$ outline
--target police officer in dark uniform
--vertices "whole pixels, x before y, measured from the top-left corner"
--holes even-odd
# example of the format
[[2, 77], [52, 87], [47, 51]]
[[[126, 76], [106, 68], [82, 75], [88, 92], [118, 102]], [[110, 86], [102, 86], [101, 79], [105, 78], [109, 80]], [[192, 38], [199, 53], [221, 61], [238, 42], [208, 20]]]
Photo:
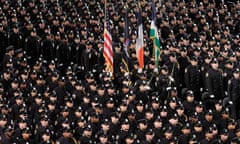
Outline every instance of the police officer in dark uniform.
[[186, 67], [190, 64], [188, 54], [188, 52], [186, 47], [182, 47], [180, 50], [180, 57], [179, 55], [178, 60], [180, 67], [179, 73], [181, 86], [182, 88], [186, 87], [184, 80], [184, 72]]
[[157, 139], [161, 139], [163, 136], [163, 131], [164, 133], [163, 126], [164, 126], [162, 121], [161, 116], [157, 116], [154, 121], [153, 124], [153, 131], [155, 134], [155, 138]]
[[165, 127], [164, 136], [162, 139], [162, 143], [165, 144], [170, 144], [170, 143], [174, 138], [173, 131], [172, 127]]
[[112, 112], [113, 113], [115, 111], [116, 111], [114, 100], [111, 96], [106, 102], [105, 106], [103, 110], [103, 113], [104, 117], [109, 118]]
[[22, 130], [20, 140], [19, 138], [18, 143], [23, 143], [34, 144], [34, 142], [31, 137], [31, 133], [32, 134], [30, 129], [31, 128], [27, 127]]
[[53, 129], [49, 119], [48, 120], [48, 116], [46, 115], [44, 115], [44, 117], [43, 115], [41, 119], [40, 117], [39, 123], [36, 123], [37, 126], [36, 127], [35, 131], [36, 131], [35, 135], [34, 139], [35, 137], [35, 142], [37, 142], [41, 141], [42, 138], [45, 133], [46, 135], [46, 131], [49, 131], [47, 132], [49, 135], [52, 134], [54, 129]]
[[234, 63], [232, 61], [228, 60], [226, 60], [224, 64], [223, 73], [223, 77], [224, 91], [228, 91], [227, 90], [228, 81], [232, 78], [232, 74], [234, 69], [233, 70], [234, 66]]
[[65, 77], [61, 77], [59, 81], [58, 82], [58, 87], [57, 87], [53, 90], [56, 92], [57, 100], [57, 107], [62, 106], [64, 102], [64, 97], [68, 95], [67, 94], [65, 83]]
[[203, 138], [200, 142], [200, 144], [209, 144], [214, 141], [213, 140], [214, 137], [212, 128], [210, 127], [211, 128], [207, 128], [205, 131], [205, 135], [204, 140]]
[[83, 82], [79, 80], [79, 81], [76, 82], [74, 88], [75, 86], [75, 90], [72, 92], [73, 96], [74, 101], [75, 99], [74, 106], [76, 107], [80, 106], [81, 103], [83, 99], [83, 95], [86, 95], [86, 91], [85, 93]]
[[39, 19], [37, 23], [37, 26], [36, 27], [38, 35], [42, 38], [46, 36], [47, 29], [47, 25], [45, 20], [43, 19]]
[[118, 142], [120, 143], [124, 143], [124, 141], [128, 134], [129, 135], [130, 134], [132, 130], [130, 128], [129, 120], [128, 119], [124, 119], [121, 123], [121, 127], [119, 132], [118, 133], [116, 137]]
[[[54, 41], [59, 43], [57, 44], [56, 45], [56, 56], [59, 61], [59, 64], [66, 66], [71, 63], [69, 61], [68, 53], [71, 48], [69, 44], [68, 45], [68, 40], [67, 35], [64, 35], [59, 42], [56, 40]], [[59, 36], [58, 33], [57, 36]]]
[[103, 134], [101, 133], [103, 133], [109, 136], [110, 138], [112, 136], [110, 132], [110, 121], [109, 120], [105, 118], [106, 119], [102, 120], [101, 125], [101, 127], [95, 135], [94, 138], [97, 139]]
[[86, 47], [83, 53], [84, 62], [84, 66], [86, 69], [84, 70], [89, 71], [90, 71], [94, 69], [95, 64], [97, 64], [97, 60], [98, 60], [97, 58], [98, 54], [97, 52], [93, 47], [92, 43], [89, 41], [86, 42]]
[[148, 124], [146, 119], [142, 119], [138, 120], [138, 126], [136, 131], [137, 139], [141, 141], [143, 141], [145, 139], [145, 135], [148, 129]]
[[16, 71], [18, 72], [22, 71], [21, 60], [22, 60], [24, 56], [24, 52], [23, 52], [22, 48], [18, 48], [20, 49], [15, 50], [15, 56], [13, 58], [13, 67], [18, 70]]
[[136, 100], [142, 100], [144, 104], [148, 104], [146, 103], [148, 102], [150, 98], [149, 97], [149, 92], [150, 88], [146, 81], [144, 80], [140, 82], [139, 82], [136, 87]]
[[194, 93], [195, 99], [197, 100], [201, 100], [200, 91], [201, 87], [202, 89], [201, 82], [201, 76], [200, 69], [198, 65], [198, 59], [194, 56], [190, 58], [191, 65], [188, 66], [185, 70], [185, 75], [184, 75], [186, 87], [187, 88], [193, 91]]
[[174, 114], [173, 114], [169, 116], [168, 117], [168, 124], [167, 124], [164, 126], [171, 127], [173, 131], [172, 135], [173, 133], [173, 136], [175, 136], [179, 137], [181, 133], [181, 128], [182, 124], [180, 124], [179, 119], [176, 113]]
[[206, 129], [210, 127], [215, 123], [214, 120], [213, 116], [213, 112], [211, 109], [207, 111], [204, 116], [204, 120], [203, 121], [202, 120], [203, 124], [204, 129]]
[[76, 140], [72, 135], [71, 129], [68, 127], [67, 127], [63, 129], [62, 134], [62, 135], [57, 141], [58, 144], [77, 144], [77, 141]]
[[53, 35], [51, 33], [47, 33], [45, 37], [46, 37], [46, 38], [42, 40], [40, 46], [42, 48], [40, 48], [43, 55], [43, 58], [48, 61], [49, 61], [56, 57], [56, 52], [55, 45], [54, 41], [52, 37]]
[[124, 141], [125, 144], [133, 144], [137, 143], [136, 140], [134, 133], [129, 133], [131, 134], [127, 135]]
[[108, 135], [104, 133], [102, 133], [98, 136], [97, 140], [98, 138], [99, 144], [110, 144], [111, 142], [111, 141]]
[[14, 131], [15, 130], [11, 127], [13, 126], [8, 125], [10, 126], [6, 126], [6, 128], [4, 130], [3, 134], [0, 135], [0, 143], [5, 144], [12, 144], [13, 143], [12, 139], [12, 135]]
[[230, 141], [228, 134], [228, 130], [226, 129], [224, 129], [219, 132], [220, 135], [218, 139], [219, 143], [223, 144], [227, 144], [231, 142]]
[[83, 144], [93, 144], [94, 142], [94, 138], [92, 137], [94, 137], [92, 129], [90, 125], [87, 125], [83, 132], [82, 136], [78, 139], [78, 143], [79, 142]]
[[205, 57], [203, 57], [203, 63], [201, 65], [201, 77], [203, 85], [203, 89], [205, 92], [206, 88], [206, 80], [205, 76], [206, 74], [210, 68], [210, 63], [212, 59], [212, 56], [208, 55]]
[[38, 94], [34, 99], [33, 103], [31, 103], [31, 105], [29, 107], [30, 112], [29, 113], [30, 119], [31, 117], [34, 121], [38, 122], [40, 120], [40, 116], [38, 112], [39, 110], [42, 106], [44, 102], [41, 94], [39, 92]]
[[7, 68], [6, 67], [6, 65], [9, 61], [9, 60], [13, 58], [14, 54], [14, 49], [13, 45], [11, 45], [6, 48], [6, 52], [4, 56], [3, 57], [2, 63], [1, 64], [3, 69]]
[[114, 60], [113, 58], [114, 63], [113, 66], [114, 64], [114, 71], [115, 77], [119, 77], [121, 73], [120, 72], [120, 67], [119, 67], [121, 63], [123, 58], [123, 54], [121, 49], [122, 49], [121, 45], [119, 44], [115, 44], [113, 45], [114, 55]]
[[10, 70], [6, 69], [7, 70], [3, 70], [1, 77], [1, 81], [0, 79], [3, 88], [5, 93], [11, 86], [11, 75]]
[[233, 72], [233, 78], [231, 78], [228, 82], [228, 91], [229, 97], [233, 104], [232, 107], [232, 116], [234, 119], [238, 119], [240, 116], [239, 112], [240, 108], [239, 105], [240, 95], [239, 91], [240, 93], [240, 71], [237, 67]]
[[35, 28], [31, 31], [29, 38], [28, 36], [26, 39], [26, 45], [25, 50], [26, 48], [26, 54], [30, 57], [29, 62], [30, 65], [34, 64], [34, 63], [39, 57], [41, 53], [40, 48], [40, 40], [38, 36], [37, 37], [37, 32]]
[[4, 29], [2, 23], [0, 23], [0, 42], [1, 40], [0, 45], [0, 60], [1, 62], [6, 51], [6, 48], [8, 44], [8, 35], [6, 31]]
[[4, 132], [4, 130], [7, 126], [7, 121], [8, 123], [7, 116], [6, 115], [2, 115], [0, 118], [0, 123], [1, 121], [0, 128], [0, 134], [1, 136]]
[[168, 95], [167, 88], [171, 86], [171, 79], [169, 77], [169, 71], [168, 67], [164, 65], [164, 67], [163, 65], [160, 69], [160, 73], [158, 77], [156, 79], [156, 86], [158, 89], [158, 91], [160, 95], [160, 97], [159, 97], [161, 101], [164, 101], [167, 97]]
[[42, 133], [41, 140], [36, 142], [39, 142], [39, 144], [54, 144], [54, 142], [52, 138], [52, 134], [51, 134], [50, 130], [47, 129]]
[[223, 77], [222, 73], [219, 68], [218, 65], [219, 67], [218, 61], [215, 57], [211, 62], [211, 67], [207, 73], [206, 74], [206, 82], [207, 90], [211, 96], [212, 94], [213, 98], [214, 96], [216, 100], [223, 99], [224, 97], [223, 81]]
[[86, 126], [86, 121], [84, 117], [82, 116], [78, 118], [77, 119], [75, 122], [75, 127], [73, 136], [78, 140], [82, 135], [83, 132]]
[[179, 144], [184, 144], [188, 143], [188, 139], [190, 138], [191, 131], [190, 124], [188, 123], [186, 123], [182, 126], [181, 131], [182, 133], [179, 137], [179, 142], [178, 140]]
[[193, 133], [195, 136], [195, 138], [197, 141], [201, 141], [204, 137], [204, 131], [203, 126], [201, 122], [202, 121], [198, 121], [197, 123], [193, 125]]
[[143, 144], [155, 144], [155, 143], [160, 141], [161, 140], [157, 141], [157, 140], [155, 136], [155, 134], [152, 129], [148, 129], [146, 133], [145, 134], [145, 139], [143, 141], [139, 141]]
[[185, 114], [188, 116], [189, 116], [194, 113], [195, 109], [195, 105], [196, 101], [195, 102], [194, 92], [192, 90], [188, 90], [188, 92], [187, 90], [185, 94], [184, 94], [186, 98], [183, 102], [183, 106], [185, 110]]
[[83, 64], [82, 60], [83, 60], [82, 58], [84, 49], [83, 48], [80, 42], [81, 42], [80, 40], [80, 36], [78, 35], [76, 35], [74, 39], [74, 42], [72, 46], [73, 47], [75, 52], [73, 54], [73, 62], [80, 66], [84, 65]]
[[24, 111], [23, 105], [24, 105], [23, 97], [21, 96], [17, 96], [12, 99], [15, 99], [15, 103], [13, 103], [13, 105], [11, 107], [11, 114], [10, 112], [11, 117], [14, 121], [17, 120], [18, 117], [21, 111]]
[[173, 52], [169, 54], [169, 61], [165, 64], [168, 66], [169, 74], [172, 78], [174, 82], [174, 87], [175, 85], [178, 89], [179, 92], [180, 84], [180, 79], [178, 75], [179, 75], [180, 70], [180, 66], [178, 62], [176, 53], [174, 52]]
[[19, 27], [16, 23], [13, 27], [13, 31], [9, 36], [8, 41], [9, 45], [13, 45], [14, 47], [14, 49], [23, 48], [24, 48], [24, 37], [22, 33], [20, 32], [19, 31]]
[[24, 37], [24, 39], [28, 37], [29, 36], [31, 32], [34, 27], [33, 24], [30, 19], [29, 20], [23, 23], [23, 27], [20, 27], [20, 30]]

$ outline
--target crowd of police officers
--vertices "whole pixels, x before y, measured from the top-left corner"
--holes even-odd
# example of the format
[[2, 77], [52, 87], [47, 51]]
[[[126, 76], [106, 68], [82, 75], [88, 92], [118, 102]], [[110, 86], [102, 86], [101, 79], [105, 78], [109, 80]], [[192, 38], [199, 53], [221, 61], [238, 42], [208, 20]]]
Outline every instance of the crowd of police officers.
[[[151, 1], [121, 0], [109, 0], [106, 8], [110, 16], [109, 23], [113, 39], [114, 59], [114, 73], [104, 71], [105, 65], [103, 56], [104, 1], [70, 0], [0, 0], [0, 59], [1, 63], [0, 94], [0, 144], [7, 144], [103, 144], [192, 144], [240, 144], [240, 62], [240, 1], [233, 2], [221, 0], [155, 0]], [[161, 47], [161, 56], [157, 67], [153, 58], [153, 45], [149, 35], [152, 11], [150, 6], [153, 1], [156, 6], [156, 22], [159, 32]], [[144, 40], [144, 69], [139, 69], [135, 51], [135, 47], [137, 35], [137, 14], [139, 10], [139, 5], [142, 9]], [[128, 28], [130, 41], [127, 47], [129, 58], [124, 51], [126, 17], [129, 24]]]

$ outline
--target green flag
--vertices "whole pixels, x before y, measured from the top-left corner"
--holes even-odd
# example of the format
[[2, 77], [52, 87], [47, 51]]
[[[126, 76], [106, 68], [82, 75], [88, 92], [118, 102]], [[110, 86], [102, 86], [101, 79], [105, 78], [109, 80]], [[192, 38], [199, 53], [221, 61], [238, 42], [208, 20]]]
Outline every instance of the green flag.
[[156, 16], [155, 11], [155, 5], [153, 1], [152, 4], [152, 18], [150, 30], [150, 37], [153, 41], [153, 48], [155, 60], [155, 67], [158, 67], [158, 65], [160, 54], [160, 46], [161, 48], [160, 43], [158, 33], [157, 27], [155, 23]]

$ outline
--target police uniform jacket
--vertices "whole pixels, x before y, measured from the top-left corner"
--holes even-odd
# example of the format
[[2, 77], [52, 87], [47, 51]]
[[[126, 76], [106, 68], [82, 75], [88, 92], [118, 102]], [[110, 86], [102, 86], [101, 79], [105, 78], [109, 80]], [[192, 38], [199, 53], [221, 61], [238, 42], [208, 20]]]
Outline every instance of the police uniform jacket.
[[179, 57], [178, 60], [180, 67], [179, 74], [180, 80], [180, 84], [183, 86], [181, 87], [185, 87], [184, 76], [185, 68], [187, 68], [189, 64], [189, 58], [187, 57]]
[[0, 143], [3, 144], [12, 144], [12, 139], [7, 137], [5, 134], [2, 134], [0, 137]]
[[204, 89], [205, 91], [207, 89], [206, 82], [206, 77], [205, 77], [207, 72], [209, 71], [210, 67], [210, 65], [206, 63], [203, 63], [201, 66], [201, 78], [203, 83]]
[[26, 41], [26, 51], [29, 57], [30, 55], [32, 58], [33, 59], [37, 59], [39, 57], [40, 53], [40, 43], [38, 37], [29, 36]]
[[192, 91], [196, 94], [200, 92], [201, 84], [201, 77], [200, 68], [198, 66], [194, 66], [190, 65], [185, 69], [185, 77], [184, 75], [186, 87], [191, 90], [194, 90]]
[[185, 112], [188, 116], [189, 116], [194, 113], [195, 109], [195, 105], [194, 102], [191, 103], [187, 101], [184, 101], [183, 104]]
[[23, 48], [24, 48], [24, 37], [22, 33], [11, 33], [8, 39], [9, 43], [9, 45], [13, 45], [14, 47], [14, 49]]
[[50, 141], [42, 141], [38, 144], [54, 144], [54, 141], [48, 140]]
[[23, 139], [19, 139], [18, 143], [25, 144], [35, 144], [33, 140], [29, 138], [30, 139], [25, 139], [21, 138]]
[[156, 79], [158, 79], [157, 82], [157, 86], [156, 86], [160, 94], [160, 98], [163, 102], [167, 97], [167, 87], [171, 85], [168, 84], [170, 84], [169, 75], [161, 75]]
[[4, 31], [0, 31], [0, 49], [1, 47], [0, 52], [0, 56], [1, 56], [0, 60], [2, 60], [2, 58], [6, 51], [5, 48], [7, 47], [8, 43], [8, 36], [6, 32]]
[[188, 135], [183, 134], [179, 136], [179, 139], [178, 144], [187, 144], [188, 143], [189, 135]]
[[206, 81], [207, 89], [209, 93], [214, 95], [216, 99], [219, 99], [224, 98], [223, 80], [222, 72], [219, 70], [215, 70], [211, 68], [208, 72], [207, 74], [206, 72]]
[[118, 139], [118, 143], [124, 143], [125, 138], [129, 135], [130, 131], [126, 131], [120, 130], [118, 136], [117, 134]]
[[204, 139], [200, 141], [200, 144], [211, 144], [212, 142], [212, 140], [208, 140], [204, 138]]
[[41, 50], [44, 58], [49, 61], [50, 60], [55, 57], [56, 57], [56, 53], [55, 44], [53, 40], [44, 39], [41, 43]]
[[[76, 144], [75, 140], [71, 138], [66, 138], [62, 136], [62, 137], [59, 138], [59, 140], [56, 142], [56, 144]], [[82, 143], [85, 144], [85, 143]], [[84, 141], [83, 141], [84, 142]]]
[[228, 85], [228, 93], [230, 97], [230, 99], [234, 101], [239, 98], [240, 94], [240, 80], [238, 79], [233, 78], [229, 80]]
[[70, 45], [66, 42], [62, 41], [57, 47], [56, 51], [57, 50], [56, 54], [57, 52], [57, 57], [60, 63], [67, 64], [65, 65], [69, 64], [69, 61], [70, 57], [69, 53], [71, 49]]
[[6, 53], [3, 57], [2, 63], [2, 67], [5, 68], [7, 63], [11, 58], [12, 60], [12, 56]]

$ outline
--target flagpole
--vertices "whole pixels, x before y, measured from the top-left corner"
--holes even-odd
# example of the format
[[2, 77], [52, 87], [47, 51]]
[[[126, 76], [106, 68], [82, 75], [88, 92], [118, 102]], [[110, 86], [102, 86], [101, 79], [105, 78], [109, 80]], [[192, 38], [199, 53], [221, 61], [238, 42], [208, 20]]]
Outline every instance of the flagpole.
[[[107, 2], [107, 0], [104, 0], [104, 28], [103, 28], [103, 34], [104, 34], [104, 44], [105, 44], [105, 29], [106, 29], [106, 13], [107, 12], [106, 9], [107, 9], [106, 2]], [[107, 66], [104, 69], [105, 72], [108, 69], [108, 64], [106, 63], [106, 59], [104, 54], [104, 63]], [[103, 47], [103, 51], [105, 51], [105, 46]], [[104, 53], [104, 52], [103, 53]]]
[[124, 35], [124, 49], [123, 51], [124, 53], [122, 61], [126, 68], [127, 72], [129, 72], [129, 66], [128, 68], [129, 59], [128, 48], [129, 44], [129, 40], [128, 25], [128, 5], [126, 1], [125, 5], [125, 9], [126, 7], [125, 12], [125, 20]]
[[[156, 59], [155, 58], [155, 50], [154, 43], [153, 43], [152, 56], [152, 58]], [[151, 0], [151, 4], [152, 16], [152, 20], [151, 21], [153, 20], [153, 6], [154, 0]], [[150, 36], [151, 38], [151, 33]], [[156, 68], [156, 63], [155, 66]], [[151, 22], [151, 23], [152, 23], [153, 22]], [[150, 27], [150, 29], [151, 29], [151, 28]]]
[[106, 5], [107, 1], [108, 0], [105, 0], [104, 3], [104, 30], [105, 32], [106, 24], [106, 14], [107, 10], [106, 12], [107, 8], [107, 3]]

